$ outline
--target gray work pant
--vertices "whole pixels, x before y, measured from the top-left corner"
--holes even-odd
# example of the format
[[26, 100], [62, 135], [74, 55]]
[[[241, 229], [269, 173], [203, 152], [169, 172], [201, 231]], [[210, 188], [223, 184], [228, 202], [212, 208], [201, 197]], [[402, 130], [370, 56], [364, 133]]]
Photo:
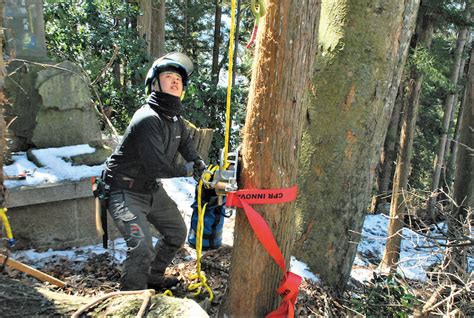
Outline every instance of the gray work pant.
[[[147, 289], [147, 282], [150, 277], [163, 275], [167, 266], [170, 264], [176, 253], [184, 244], [187, 232], [185, 223], [175, 203], [167, 194], [161, 184], [156, 191], [150, 194], [145, 194], [122, 190], [112, 190], [109, 197], [108, 209], [117, 227], [124, 238], [128, 247], [126, 260], [124, 261], [121, 278], [121, 290], [136, 290]], [[152, 224], [164, 237], [153, 247], [151, 234], [149, 229], [148, 222]]]

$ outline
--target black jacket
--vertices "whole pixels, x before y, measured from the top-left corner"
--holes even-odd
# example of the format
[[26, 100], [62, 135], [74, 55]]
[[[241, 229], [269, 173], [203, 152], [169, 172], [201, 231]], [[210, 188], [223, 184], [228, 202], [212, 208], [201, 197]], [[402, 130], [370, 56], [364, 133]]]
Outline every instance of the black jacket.
[[144, 181], [150, 181], [159, 178], [166, 178], [186, 176], [186, 168], [183, 164], [179, 165], [174, 163], [174, 159], [178, 151], [186, 161], [194, 161], [199, 159], [195, 146], [183, 119], [179, 115], [171, 118], [159, 114], [153, 105], [146, 104], [136, 111], [130, 123], [125, 132], [121, 142], [107, 161], [106, 166], [108, 171], [118, 173], [133, 179]]

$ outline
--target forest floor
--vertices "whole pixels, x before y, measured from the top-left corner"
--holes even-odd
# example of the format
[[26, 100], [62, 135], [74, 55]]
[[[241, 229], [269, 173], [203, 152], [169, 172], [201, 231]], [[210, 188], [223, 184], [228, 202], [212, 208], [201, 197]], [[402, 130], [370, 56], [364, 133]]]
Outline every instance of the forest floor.
[[[402, 231], [403, 236], [398, 274], [394, 278], [381, 275], [376, 269], [382, 257], [387, 235], [388, 216], [380, 215], [366, 215], [362, 233], [347, 290], [342, 295], [334, 296], [329, 289], [323, 286], [314, 274], [306, 272], [295, 272], [304, 278], [295, 308], [296, 316], [393, 316], [402, 317], [426, 311], [425, 316], [474, 316], [474, 276], [472, 272], [474, 265], [474, 248], [469, 247], [469, 266], [465, 278], [451, 277], [438, 268], [443, 262], [445, 240], [439, 240], [442, 223], [429, 235], [425, 233], [419, 234], [407, 228]], [[105, 250], [98, 246], [46, 251], [16, 251], [11, 257], [66, 282], [68, 287], [61, 289], [38, 281], [20, 272], [6, 268], [0, 275], [0, 317], [27, 317], [44, 313], [41, 308], [45, 300], [37, 295], [28, 294], [28, 287], [43, 287], [65, 295], [92, 297], [119, 290], [120, 265], [125, 256], [126, 248], [124, 242], [117, 244], [115, 240], [112, 248]], [[230, 260], [233, 242], [233, 218], [226, 220], [223, 238], [224, 247], [204, 253], [202, 266], [215, 297], [211, 304], [205, 301], [206, 292], [196, 298], [211, 316], [216, 316], [225, 295], [230, 268]], [[192, 211], [190, 207], [194, 200], [195, 182], [190, 178], [163, 179], [166, 191], [174, 199], [186, 222], [189, 226]], [[171, 290], [175, 297], [193, 297], [187, 290], [190, 276], [195, 273], [196, 252], [186, 245], [180, 252], [168, 272], [179, 276], [180, 284]], [[34, 178], [17, 182], [11, 187], [43, 182], [41, 173], [36, 173]], [[90, 176], [90, 171], [78, 171], [79, 167], [69, 167], [69, 174], [79, 178]], [[27, 162], [25, 154], [16, 159], [27, 169], [36, 169]], [[18, 173], [18, 167], [12, 165], [11, 175]], [[471, 241], [474, 230], [471, 226]], [[52, 174], [48, 169], [46, 175]]]
[[[303, 279], [295, 309], [295, 315], [300, 317], [315, 316], [333, 317], [350, 316], [395, 316], [420, 313], [427, 300], [437, 291], [441, 296], [432, 303], [432, 307], [443, 300], [442, 294], [446, 291], [440, 291], [437, 284], [397, 278], [389, 278], [375, 275], [371, 281], [361, 282], [351, 277], [348, 290], [337, 298], [319, 283], [309, 279]], [[15, 270], [6, 270], [0, 276], [0, 284], [5, 292], [9, 283], [13, 289], [23, 288], [27, 286], [43, 287], [59, 293], [76, 296], [96, 297], [111, 292], [119, 290], [120, 266], [113, 254], [113, 250], [100, 254], [90, 252], [85, 255], [83, 250], [76, 250], [77, 258], [51, 256], [41, 262], [40, 270], [66, 282], [68, 286], [64, 288], [59, 288], [47, 283], [42, 283]], [[201, 304], [211, 317], [216, 317], [226, 291], [229, 273], [232, 247], [224, 246], [216, 250], [206, 252], [203, 257], [202, 266], [214, 294], [214, 299], [211, 304], [206, 299], [209, 295], [205, 292], [195, 298], [186, 288], [191, 282], [188, 278], [196, 272], [195, 251], [186, 245], [178, 254], [168, 272], [179, 277], [180, 283], [171, 290], [175, 297], [185, 297], [194, 299]], [[39, 308], [29, 308], [33, 306], [38, 307], [38, 302], [27, 302], [24, 297], [11, 296], [8, 301], [0, 302], [0, 313], [8, 313], [8, 317], [22, 316], [26, 313], [38, 313]], [[460, 316], [469, 316], [474, 313], [472, 293], [468, 292], [452, 298], [450, 302], [462, 304]], [[431, 313], [443, 314], [443, 306], [439, 305]]]
[[[67, 287], [59, 288], [48, 283], [43, 283], [18, 271], [7, 269], [2, 275], [9, 278], [13, 289], [17, 288], [19, 281], [23, 285], [47, 288], [55, 292], [78, 296], [94, 297], [119, 290], [120, 265], [114, 258], [113, 253], [106, 252], [102, 254], [91, 253], [87, 255], [81, 255], [79, 262], [66, 257], [51, 257], [42, 264], [38, 269], [67, 283]], [[196, 272], [196, 262], [193, 256], [194, 252], [190, 247], [186, 246], [181, 249], [173, 263], [168, 269], [167, 273], [175, 275], [179, 278], [180, 283], [171, 289], [174, 297], [189, 298], [194, 299], [201, 304], [211, 317], [216, 316], [226, 291], [229, 273], [232, 247], [224, 246], [216, 250], [205, 252], [202, 262], [202, 269], [206, 272], [207, 281], [213, 292], [214, 298], [212, 302], [205, 301], [209, 295], [205, 291], [196, 297], [186, 289], [193, 281], [188, 278]], [[345, 300], [335, 300], [318, 284], [310, 280], [304, 280], [301, 286], [295, 311], [298, 316], [323, 315], [328, 309], [335, 314], [340, 315], [347, 311], [344, 304]], [[25, 313], [34, 313], [34, 308], [26, 308], [28, 305], [22, 297], [12, 297], [9, 301], [4, 303], [0, 302], [0, 313], [11, 312], [15, 308], [23, 308]], [[9, 280], [2, 280], [4, 290]], [[31, 306], [38, 306], [33, 301]]]

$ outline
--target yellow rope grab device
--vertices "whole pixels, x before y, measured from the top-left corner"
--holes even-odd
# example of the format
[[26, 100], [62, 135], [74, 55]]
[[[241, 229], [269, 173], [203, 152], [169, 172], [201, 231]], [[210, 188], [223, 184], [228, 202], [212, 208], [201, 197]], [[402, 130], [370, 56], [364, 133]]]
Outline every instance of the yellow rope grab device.
[[[196, 235], [197, 273], [188, 278], [192, 280], [198, 279], [197, 283], [189, 285], [188, 290], [195, 291], [194, 296], [199, 295], [203, 289], [207, 290], [211, 302], [213, 299], [213, 293], [207, 282], [205, 274], [201, 269], [202, 247], [204, 224], [204, 216], [207, 204], [203, 206], [201, 200], [202, 188], [214, 189], [218, 197], [218, 204], [222, 205], [225, 196], [227, 192], [232, 192], [238, 190], [237, 181], [237, 173], [239, 153], [239, 147], [233, 152], [229, 152], [229, 146], [231, 119], [231, 105], [232, 83], [233, 64], [236, 0], [231, 0], [231, 16], [228, 61], [228, 73], [226, 103], [226, 113], [225, 136], [224, 147], [221, 151], [219, 165], [209, 165], [202, 175], [199, 181], [197, 198], [198, 216]], [[256, 35], [256, 29], [258, 25], [259, 18], [265, 14], [265, 7], [264, 0], [251, 0], [251, 9], [256, 19], [251, 42], [252, 43]]]

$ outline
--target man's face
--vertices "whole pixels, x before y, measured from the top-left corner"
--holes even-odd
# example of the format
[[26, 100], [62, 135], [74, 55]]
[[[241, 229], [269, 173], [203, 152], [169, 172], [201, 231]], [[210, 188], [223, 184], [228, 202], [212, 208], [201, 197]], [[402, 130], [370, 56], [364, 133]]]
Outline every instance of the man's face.
[[183, 84], [181, 76], [177, 73], [166, 71], [168, 72], [163, 72], [159, 74], [159, 79], [162, 91], [163, 92], [174, 96], [179, 97], [182, 95], [183, 89]]

